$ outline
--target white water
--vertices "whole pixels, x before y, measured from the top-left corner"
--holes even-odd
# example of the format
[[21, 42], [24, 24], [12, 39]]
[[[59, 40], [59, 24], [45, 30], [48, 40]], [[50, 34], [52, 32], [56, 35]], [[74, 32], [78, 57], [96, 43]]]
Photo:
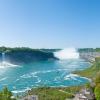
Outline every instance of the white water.
[[63, 49], [59, 51], [54, 53], [54, 56], [62, 60], [67, 59], [78, 59], [79, 58], [79, 54], [75, 48], [65, 48], [67, 49]]
[[0, 64], [0, 68], [13, 67], [18, 66], [13, 64], [12, 64], [8, 62], [6, 62], [5, 57], [5, 53], [3, 51], [2, 56], [2, 62]]

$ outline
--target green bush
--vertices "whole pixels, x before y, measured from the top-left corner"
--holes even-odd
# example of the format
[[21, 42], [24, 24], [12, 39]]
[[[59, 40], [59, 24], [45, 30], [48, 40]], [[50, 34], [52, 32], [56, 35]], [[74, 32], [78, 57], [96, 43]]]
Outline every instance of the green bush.
[[98, 84], [100, 84], [100, 73], [98, 73], [95, 79], [96, 86]]
[[13, 96], [12, 92], [9, 91], [7, 87], [4, 87], [2, 91], [0, 91], [0, 100], [17, 100], [15, 99], [10, 98]]
[[98, 84], [95, 88], [94, 94], [95, 93], [96, 100], [100, 100], [100, 84]]

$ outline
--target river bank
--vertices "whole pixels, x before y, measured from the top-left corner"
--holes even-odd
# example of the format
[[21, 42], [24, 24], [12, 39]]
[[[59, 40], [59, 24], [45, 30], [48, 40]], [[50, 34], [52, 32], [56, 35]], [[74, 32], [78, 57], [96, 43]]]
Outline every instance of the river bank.
[[81, 71], [76, 71], [72, 73], [77, 74], [81, 76], [89, 78], [93, 80], [94, 80], [96, 76], [100, 71], [100, 57], [96, 57], [98, 58], [95, 58], [95, 60], [92, 64], [91, 67], [85, 69]]

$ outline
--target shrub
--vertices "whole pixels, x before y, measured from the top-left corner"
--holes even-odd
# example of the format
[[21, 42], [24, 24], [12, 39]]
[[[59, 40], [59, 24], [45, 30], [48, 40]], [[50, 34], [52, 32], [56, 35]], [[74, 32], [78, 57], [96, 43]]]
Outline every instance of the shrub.
[[94, 90], [95, 94], [96, 100], [100, 100], [100, 84], [98, 84], [95, 88], [95, 92]]
[[9, 91], [7, 87], [4, 87], [2, 91], [0, 91], [0, 100], [16, 100], [11, 98], [13, 95], [11, 94], [13, 93]]

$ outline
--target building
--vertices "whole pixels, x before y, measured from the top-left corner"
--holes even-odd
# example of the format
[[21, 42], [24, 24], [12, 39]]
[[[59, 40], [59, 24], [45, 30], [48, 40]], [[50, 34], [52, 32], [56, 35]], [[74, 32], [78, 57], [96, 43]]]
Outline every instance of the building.
[[27, 96], [22, 98], [21, 100], [38, 100], [38, 96], [36, 95], [29, 95]]

